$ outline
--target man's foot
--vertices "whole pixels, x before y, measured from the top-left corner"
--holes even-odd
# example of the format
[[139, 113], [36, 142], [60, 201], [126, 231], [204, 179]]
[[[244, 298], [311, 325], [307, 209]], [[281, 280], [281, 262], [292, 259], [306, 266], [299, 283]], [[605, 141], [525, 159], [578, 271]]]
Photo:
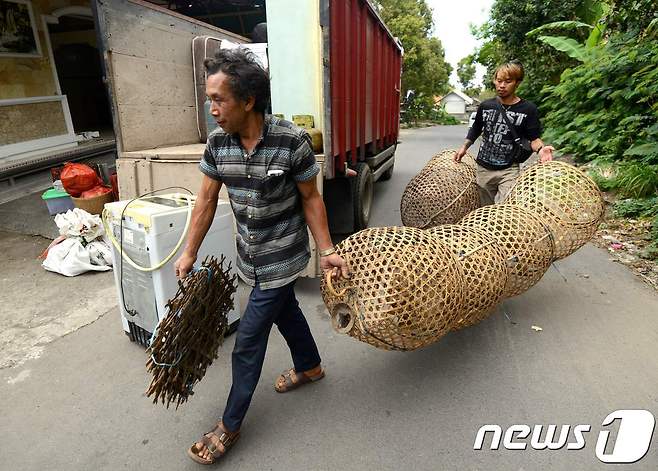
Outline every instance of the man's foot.
[[275, 390], [280, 393], [288, 392], [301, 386], [324, 378], [325, 372], [321, 365], [316, 366], [318, 367], [300, 373], [296, 372], [294, 368], [284, 371], [277, 379], [274, 386]]
[[238, 439], [240, 432], [228, 432], [224, 427], [222, 422], [220, 421], [213, 430], [205, 434], [201, 440], [190, 447], [187, 452], [188, 456], [198, 463], [206, 465], [213, 464], [219, 458], [225, 454]]

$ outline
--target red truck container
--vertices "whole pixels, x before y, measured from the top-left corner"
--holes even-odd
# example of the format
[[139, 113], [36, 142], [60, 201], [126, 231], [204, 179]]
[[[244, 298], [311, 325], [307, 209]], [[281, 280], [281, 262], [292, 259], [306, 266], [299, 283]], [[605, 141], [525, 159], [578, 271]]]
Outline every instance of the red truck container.
[[331, 153], [336, 170], [344, 167], [346, 162], [355, 165], [382, 150], [396, 144], [399, 129], [400, 89], [402, 50], [397, 40], [392, 35], [370, 3], [365, 0], [331, 0], [330, 44], [331, 122]]
[[[372, 199], [372, 185], [374, 181], [389, 179], [392, 175], [399, 128], [400, 106], [400, 88], [402, 57], [402, 46], [385, 25], [375, 8], [366, 0], [328, 0], [323, 3], [329, 10], [329, 21], [323, 24], [323, 36], [328, 53], [330, 68], [329, 77], [325, 77], [325, 83], [329, 83], [326, 112], [330, 118], [326, 120], [325, 136], [330, 136], [330, 140], [325, 139], [325, 161], [327, 165], [326, 178], [339, 177], [344, 174], [348, 166], [357, 172], [348, 192], [343, 182], [325, 183], [325, 196], [332, 216], [336, 207], [351, 205], [354, 210], [352, 227], [356, 230], [367, 227]], [[330, 217], [334, 231], [351, 224], [347, 221]], [[348, 193], [352, 199], [347, 201]]]

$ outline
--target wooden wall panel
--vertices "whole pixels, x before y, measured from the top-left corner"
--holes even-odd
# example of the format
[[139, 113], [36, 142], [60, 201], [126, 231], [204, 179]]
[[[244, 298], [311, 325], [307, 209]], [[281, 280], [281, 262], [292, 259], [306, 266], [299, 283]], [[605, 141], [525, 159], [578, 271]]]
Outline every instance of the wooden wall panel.
[[122, 128], [123, 151], [134, 151], [168, 146], [181, 145], [198, 142], [198, 131], [196, 125], [196, 110], [194, 106], [174, 106], [162, 105], [158, 106], [128, 105], [119, 106], [119, 118]]
[[159, 106], [165, 105], [172, 106], [194, 106], [195, 101], [194, 88], [192, 80], [193, 73], [191, 64], [180, 64], [168, 63], [130, 56], [115, 55], [113, 57], [113, 68], [117, 72], [114, 78], [114, 87], [117, 101], [120, 107], [136, 105]]
[[196, 118], [192, 56], [192, 41], [195, 36], [208, 35], [241, 43], [247, 39], [140, 1], [132, 0], [114, 0], [110, 2], [99, 2], [99, 24], [113, 107], [113, 116], [120, 153], [164, 146], [191, 144], [199, 141]]

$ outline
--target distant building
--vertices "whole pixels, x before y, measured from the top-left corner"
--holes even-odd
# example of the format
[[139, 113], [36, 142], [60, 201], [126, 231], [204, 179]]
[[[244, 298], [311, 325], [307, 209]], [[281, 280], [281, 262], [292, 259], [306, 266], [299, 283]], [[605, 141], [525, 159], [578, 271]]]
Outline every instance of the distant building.
[[445, 109], [448, 114], [452, 115], [461, 120], [466, 120], [471, 112], [476, 110], [479, 100], [470, 97], [459, 90], [453, 89], [447, 94], [439, 98], [438, 101]]

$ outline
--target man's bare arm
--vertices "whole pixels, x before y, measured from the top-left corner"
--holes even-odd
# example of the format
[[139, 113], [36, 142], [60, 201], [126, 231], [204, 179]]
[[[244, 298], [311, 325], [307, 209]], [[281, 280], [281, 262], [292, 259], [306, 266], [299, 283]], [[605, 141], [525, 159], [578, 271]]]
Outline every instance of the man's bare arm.
[[544, 145], [543, 141], [539, 138], [532, 140], [531, 143], [530, 142], [533, 152], [539, 152], [542, 147], [544, 147]]
[[[324, 251], [333, 247], [329, 231], [325, 205], [322, 197], [318, 191], [315, 177], [303, 182], [298, 182], [297, 185], [301, 195], [303, 208], [306, 221], [316, 242], [317, 247], [319, 251]], [[335, 268], [339, 268], [343, 277], [349, 277], [349, 271], [345, 262], [341, 257], [334, 253], [321, 258], [320, 264], [322, 269], [326, 270]]]
[[185, 248], [182, 254], [177, 260], [175, 264], [176, 275], [180, 278], [185, 277], [192, 268], [197, 256], [198, 251], [213, 221], [217, 205], [218, 198], [222, 183], [205, 175], [204, 175], [200, 189], [198, 193], [193, 211], [186, 243]]
[[466, 139], [463, 144], [456, 152], [454, 156], [454, 160], [457, 162], [461, 162], [461, 161], [463, 157], [466, 153], [468, 149], [473, 143], [470, 139]]
[[318, 250], [325, 250], [333, 246], [329, 232], [325, 206], [322, 197], [318, 191], [315, 178], [311, 179], [303, 182], [298, 182], [297, 186], [301, 194], [304, 213], [307, 223], [316, 242]]

